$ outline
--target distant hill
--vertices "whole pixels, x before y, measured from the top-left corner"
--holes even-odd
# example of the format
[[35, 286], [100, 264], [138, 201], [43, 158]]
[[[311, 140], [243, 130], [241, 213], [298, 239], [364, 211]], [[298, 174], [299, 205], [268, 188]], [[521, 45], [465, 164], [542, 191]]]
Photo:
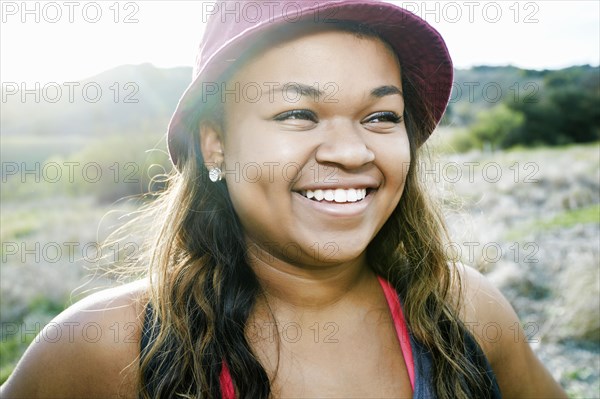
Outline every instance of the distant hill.
[[[21, 92], [14, 94], [3, 94], [3, 99], [1, 120], [3, 136], [18, 135], [52, 136], [79, 135], [90, 137], [100, 137], [113, 133], [133, 133], [151, 130], [164, 131], [171, 115], [181, 94], [191, 81], [192, 68], [184, 67], [168, 69], [157, 68], [150, 64], [120, 66], [79, 82], [56, 84], [40, 84], [37, 99], [35, 93], [26, 94], [22, 99]], [[32, 83], [25, 87], [28, 91], [36, 88]]]

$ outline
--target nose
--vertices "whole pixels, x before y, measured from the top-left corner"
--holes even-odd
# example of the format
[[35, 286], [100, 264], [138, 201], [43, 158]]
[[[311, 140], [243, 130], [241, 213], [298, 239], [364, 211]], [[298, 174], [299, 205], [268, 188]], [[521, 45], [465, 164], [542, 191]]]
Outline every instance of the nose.
[[375, 160], [375, 153], [368, 147], [360, 128], [349, 121], [345, 122], [337, 121], [325, 134], [323, 142], [318, 147], [316, 153], [316, 158], [317, 162], [327, 164], [335, 164], [345, 169], [355, 169]]

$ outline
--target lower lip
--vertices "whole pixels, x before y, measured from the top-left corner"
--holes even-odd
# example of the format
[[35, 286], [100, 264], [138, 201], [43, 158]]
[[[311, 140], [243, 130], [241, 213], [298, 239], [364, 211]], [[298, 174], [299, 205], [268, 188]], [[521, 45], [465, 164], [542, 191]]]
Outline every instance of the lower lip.
[[296, 198], [304, 205], [309, 207], [314, 210], [327, 215], [335, 217], [342, 217], [346, 218], [359, 216], [363, 215], [366, 209], [369, 205], [376, 192], [375, 190], [369, 192], [367, 196], [362, 201], [340, 203], [325, 201], [317, 201], [311, 200], [296, 192], [293, 192], [295, 198]]

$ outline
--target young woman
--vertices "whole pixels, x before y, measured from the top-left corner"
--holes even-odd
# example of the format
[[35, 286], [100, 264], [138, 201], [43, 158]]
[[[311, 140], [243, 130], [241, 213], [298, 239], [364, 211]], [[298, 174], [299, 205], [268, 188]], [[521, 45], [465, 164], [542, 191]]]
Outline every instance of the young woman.
[[[503, 296], [477, 272], [446, 259], [443, 221], [419, 184], [418, 165], [419, 149], [444, 114], [452, 82], [452, 64], [443, 40], [426, 22], [394, 5], [370, 1], [345, 2], [256, 2], [252, 18], [236, 6], [226, 13], [213, 8], [198, 59], [194, 80], [181, 100], [169, 127], [168, 146], [175, 169], [166, 191], [145, 213], [154, 233], [145, 280], [92, 295], [59, 315], [51, 326], [62, 334], [52, 341], [40, 339], [31, 346], [2, 390], [2, 398], [156, 397], [215, 398], [431, 398], [566, 397], [562, 390], [534, 355], [524, 338], [515, 340], [511, 328], [519, 320]], [[498, 332], [490, 337], [489, 325]]]

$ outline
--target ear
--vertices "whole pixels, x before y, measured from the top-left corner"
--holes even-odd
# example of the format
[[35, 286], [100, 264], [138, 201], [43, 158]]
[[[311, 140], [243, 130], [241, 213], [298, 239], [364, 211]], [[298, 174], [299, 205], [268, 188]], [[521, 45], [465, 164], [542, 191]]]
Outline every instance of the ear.
[[201, 123], [199, 130], [201, 150], [205, 165], [209, 170], [215, 166], [220, 167], [223, 162], [223, 146], [220, 131], [215, 128], [212, 124], [205, 123]]

